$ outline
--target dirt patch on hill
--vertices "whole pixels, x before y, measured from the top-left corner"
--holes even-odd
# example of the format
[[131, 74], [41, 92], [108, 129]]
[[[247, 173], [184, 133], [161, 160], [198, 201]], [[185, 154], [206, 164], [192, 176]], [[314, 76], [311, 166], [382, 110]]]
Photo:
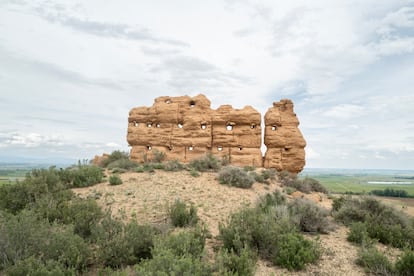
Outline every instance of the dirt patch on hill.
[[141, 223], [159, 223], [167, 220], [167, 215], [168, 205], [179, 199], [187, 203], [194, 204], [197, 208], [200, 219], [207, 224], [213, 236], [218, 234], [218, 223], [225, 220], [229, 215], [244, 206], [254, 204], [260, 196], [279, 188], [274, 182], [269, 185], [255, 183], [251, 189], [242, 189], [219, 184], [216, 179], [216, 173], [204, 173], [197, 177], [190, 176], [187, 171], [173, 172], [158, 171], [155, 173], [126, 173], [121, 175], [124, 184], [117, 186], [112, 186], [107, 183], [102, 183], [91, 187], [85, 188], [74, 189], [75, 193], [82, 197], [86, 197], [90, 196], [96, 198], [98, 203], [105, 209], [111, 209], [115, 215], [122, 216], [128, 219], [134, 218]]
[[[74, 189], [75, 193], [84, 198], [89, 197], [95, 198], [104, 209], [110, 209], [112, 213], [127, 220], [135, 219], [140, 223], [150, 223], [159, 224], [168, 221], [167, 214], [168, 206], [177, 199], [193, 204], [197, 207], [199, 217], [208, 227], [213, 237], [207, 240], [207, 253], [210, 258], [213, 253], [212, 247], [217, 242], [215, 238], [219, 233], [218, 226], [220, 222], [225, 222], [228, 216], [244, 206], [253, 206], [261, 195], [281, 189], [278, 183], [265, 184], [255, 183], [251, 189], [242, 189], [219, 184], [216, 178], [216, 173], [203, 173], [198, 177], [190, 176], [188, 171], [174, 172], [157, 171], [153, 173], [126, 173], [121, 175], [124, 184], [117, 186], [112, 186], [107, 183], [102, 183], [91, 187]], [[307, 266], [305, 271], [293, 272], [273, 266], [267, 262], [258, 260], [256, 275], [364, 275], [363, 270], [354, 264], [358, 248], [346, 241], [347, 228], [342, 225], [329, 234], [319, 236], [323, 252], [321, 259], [317, 264]], [[317, 199], [317, 203], [328, 209], [331, 205], [331, 201], [323, 194], [309, 196]], [[308, 236], [313, 240], [316, 236]]]

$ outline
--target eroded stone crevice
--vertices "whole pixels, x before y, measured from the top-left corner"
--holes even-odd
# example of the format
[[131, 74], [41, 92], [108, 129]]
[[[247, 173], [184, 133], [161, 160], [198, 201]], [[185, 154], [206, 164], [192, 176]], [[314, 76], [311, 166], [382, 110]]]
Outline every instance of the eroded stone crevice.
[[218, 157], [227, 157], [234, 165], [272, 168], [294, 172], [300, 172], [305, 164], [305, 149], [306, 143], [298, 127], [299, 122], [293, 110], [293, 102], [287, 99], [275, 103], [265, 114], [265, 131], [264, 142], [267, 148], [264, 158], [261, 151], [262, 141], [261, 114], [251, 106], [247, 106], [242, 109], [235, 109], [230, 105], [222, 105], [216, 110], [211, 109], [211, 103], [203, 94], [193, 97], [186, 96], [176, 97], [157, 97], [151, 107], [140, 107], [134, 108], [129, 112], [127, 141], [131, 147], [131, 159], [140, 162], [153, 159], [156, 152], [164, 152], [166, 160], [178, 160], [182, 162], [188, 162], [210, 152]]

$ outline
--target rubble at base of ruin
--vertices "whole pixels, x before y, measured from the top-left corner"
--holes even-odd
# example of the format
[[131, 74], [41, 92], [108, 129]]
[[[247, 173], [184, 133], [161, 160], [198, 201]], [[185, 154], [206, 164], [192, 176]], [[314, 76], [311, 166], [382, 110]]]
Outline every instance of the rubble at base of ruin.
[[127, 141], [132, 148], [130, 155], [132, 160], [141, 162], [154, 160], [158, 152], [163, 152], [166, 160], [177, 160], [185, 163], [200, 157], [208, 152], [220, 158], [227, 158], [233, 165], [271, 168], [299, 173], [305, 165], [305, 153], [304, 148], [306, 143], [298, 127], [299, 122], [293, 110], [293, 103], [286, 99], [273, 103], [273, 107], [268, 110], [265, 116], [265, 136], [264, 140], [267, 150], [264, 158], [261, 151], [262, 139], [261, 114], [251, 106], [247, 106], [242, 109], [235, 109], [228, 105], [222, 105], [216, 110], [211, 109], [211, 103], [203, 94], [193, 97], [186, 96], [176, 97], [157, 97], [151, 107], [140, 107], [134, 108], [129, 112]]

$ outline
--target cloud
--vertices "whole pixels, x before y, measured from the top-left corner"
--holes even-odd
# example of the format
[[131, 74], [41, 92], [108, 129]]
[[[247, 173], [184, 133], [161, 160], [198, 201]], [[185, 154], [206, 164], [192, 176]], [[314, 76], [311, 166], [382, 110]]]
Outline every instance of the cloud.
[[[124, 90], [123, 86], [120, 85], [116, 82], [108, 79], [100, 78], [91, 78], [72, 70], [66, 69], [60, 66], [55, 64], [37, 60], [29, 58], [30, 57], [19, 56], [0, 47], [0, 59], [4, 65], [10, 65], [19, 69], [17, 70], [31, 71], [37, 74], [42, 74], [47, 76], [56, 78], [64, 81], [70, 83], [79, 85], [79, 84], [91, 86], [98, 86], [111, 89], [118, 90]], [[0, 73], [2, 68], [0, 66]]]
[[196, 91], [203, 87], [203, 89], [218, 88], [223, 89], [245, 84], [250, 82], [249, 78], [230, 72], [224, 72], [218, 67], [199, 58], [188, 56], [179, 56], [165, 59], [160, 65], [153, 67], [151, 71], [154, 73], [163, 72], [168, 74], [169, 76], [168, 84], [172, 87], [179, 91]]
[[188, 47], [188, 44], [179, 40], [166, 38], [155, 35], [154, 33], [147, 28], [136, 26], [132, 26], [127, 24], [106, 22], [102, 22], [85, 18], [81, 18], [77, 16], [72, 16], [68, 15], [69, 11], [62, 5], [46, 3], [43, 3], [32, 8], [40, 17], [41, 17], [50, 22], [60, 24], [63, 26], [68, 27], [74, 30], [97, 36], [113, 38], [121, 38], [130, 40], [143, 41], [154, 43], [180, 47]]
[[11, 147], [16, 146], [20, 146], [28, 148], [44, 146], [54, 146], [52, 147], [60, 146], [64, 146], [65, 144], [63, 141], [61, 136], [57, 135], [44, 135], [37, 133], [26, 133], [28, 134], [20, 133], [11, 133], [7, 135], [2, 135], [1, 140], [2, 140], [1, 145], [4, 147], [10, 146]]
[[352, 118], [360, 116], [363, 112], [364, 108], [360, 106], [351, 104], [343, 104], [331, 107], [327, 110], [322, 113], [323, 116], [334, 119], [339, 119], [343, 120]]

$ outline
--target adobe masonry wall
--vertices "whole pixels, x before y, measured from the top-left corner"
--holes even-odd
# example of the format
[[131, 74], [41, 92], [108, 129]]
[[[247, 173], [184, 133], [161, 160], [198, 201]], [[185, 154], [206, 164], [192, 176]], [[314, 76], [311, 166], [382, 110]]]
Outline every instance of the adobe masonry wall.
[[127, 141], [131, 147], [131, 159], [140, 162], [144, 162], [144, 155], [147, 160], [152, 160], [156, 151], [164, 152], [167, 160], [178, 160], [182, 162], [188, 162], [199, 157], [208, 152], [219, 157], [227, 156], [234, 165], [272, 168], [299, 173], [305, 165], [305, 149], [306, 143], [298, 127], [299, 122], [293, 110], [293, 102], [286, 99], [273, 103], [273, 107], [266, 112], [265, 119], [265, 144], [267, 148], [266, 154], [262, 158], [261, 145], [261, 114], [251, 106], [247, 106], [242, 109], [234, 109], [229, 105], [222, 105], [216, 110], [211, 109], [211, 103], [203, 94], [193, 97], [186, 96], [176, 97], [157, 97], [152, 107], [135, 107], [129, 112]]

